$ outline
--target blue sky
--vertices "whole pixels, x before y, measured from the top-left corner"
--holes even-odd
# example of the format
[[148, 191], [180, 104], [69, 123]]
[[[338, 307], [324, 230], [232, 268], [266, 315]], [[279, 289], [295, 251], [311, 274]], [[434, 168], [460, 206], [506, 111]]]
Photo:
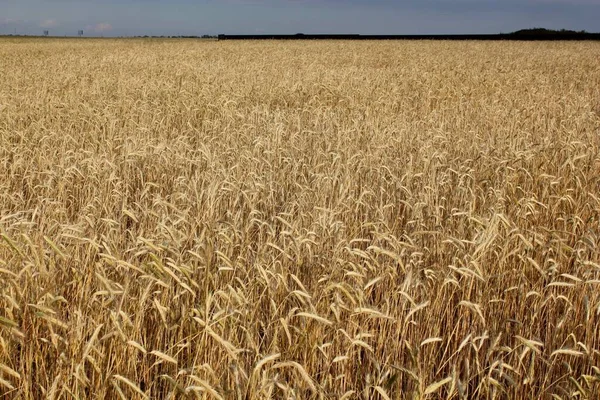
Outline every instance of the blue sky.
[[472, 33], [500, 33], [530, 27], [560, 28], [600, 32], [600, 0], [360, 0], [118, 0], [0, 0], [0, 34], [39, 34], [48, 29], [52, 35], [74, 35], [82, 28], [87, 36], [174, 35], [281, 33], [350, 33], [373, 34]]

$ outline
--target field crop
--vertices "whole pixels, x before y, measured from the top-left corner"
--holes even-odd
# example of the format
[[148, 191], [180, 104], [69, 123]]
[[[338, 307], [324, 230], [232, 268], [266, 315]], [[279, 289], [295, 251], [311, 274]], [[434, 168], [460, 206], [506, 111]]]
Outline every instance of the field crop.
[[8, 399], [292, 399], [501, 399], [600, 398], [600, 43], [410, 42], [240, 42], [145, 40], [4, 39], [0, 42], [0, 397]]

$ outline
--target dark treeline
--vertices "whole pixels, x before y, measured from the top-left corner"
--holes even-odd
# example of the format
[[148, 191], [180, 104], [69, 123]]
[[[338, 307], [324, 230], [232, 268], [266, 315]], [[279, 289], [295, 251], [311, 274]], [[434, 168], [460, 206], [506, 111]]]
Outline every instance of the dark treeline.
[[[543, 28], [532, 28], [516, 31], [511, 33], [489, 34], [432, 34], [410, 35], [371, 35], [349, 34], [267, 34], [233, 35], [222, 34], [217, 36], [213, 35], [147, 35], [129, 36], [135, 38], [205, 39], [232, 40], [476, 40], [483, 41], [500, 40], [533, 41], [591, 40], [600, 41], [600, 33], [590, 33], [585, 31], [561, 30], [551, 30]], [[27, 37], [47, 37], [43, 36], [14, 34], [0, 35], [0, 36]], [[56, 36], [49, 36], [56, 39]]]
[[210, 35], [203, 35], [199, 36], [195, 35], [183, 35], [175, 36], [171, 35], [167, 36], [163, 35], [159, 36], [154, 36], [144, 35], [142, 36], [133, 36], [136, 38], [174, 38], [195, 39], [216, 39], [217, 37], [218, 36]]
[[459, 34], [441, 35], [437, 34], [421, 35], [370, 35], [348, 34], [304, 34], [300, 33], [293, 35], [271, 35], [267, 34], [255, 35], [219, 35], [218, 40], [481, 40], [514, 40], [537, 41], [560, 40], [600, 40], [600, 33], [590, 33], [583, 31], [559, 30], [550, 30], [542, 28], [534, 28], [532, 29], [526, 29], [510, 33], [492, 34]]

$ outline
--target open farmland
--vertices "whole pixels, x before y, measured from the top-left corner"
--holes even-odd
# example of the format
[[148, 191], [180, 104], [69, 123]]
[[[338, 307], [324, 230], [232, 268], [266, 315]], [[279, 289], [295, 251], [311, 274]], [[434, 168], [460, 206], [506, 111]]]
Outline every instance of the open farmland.
[[213, 41], [4, 39], [0, 41], [0, 392], [8, 399], [159, 399], [338, 399], [461, 399], [599, 398], [600, 385], [600, 43], [406, 42], [219, 42]]

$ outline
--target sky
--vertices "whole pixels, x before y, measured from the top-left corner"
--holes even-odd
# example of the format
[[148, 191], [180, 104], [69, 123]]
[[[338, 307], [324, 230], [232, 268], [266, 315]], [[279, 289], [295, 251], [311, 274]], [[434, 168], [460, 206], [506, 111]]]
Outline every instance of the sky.
[[567, 29], [600, 32], [600, 0], [329, 0], [0, 0], [0, 34], [17, 34], [40, 35], [47, 29], [52, 36], [75, 36], [80, 29], [87, 36], [184, 35], [223, 34], [285, 34], [306, 33], [411, 34], [505, 33], [525, 28], [540, 27], [551, 29]]

